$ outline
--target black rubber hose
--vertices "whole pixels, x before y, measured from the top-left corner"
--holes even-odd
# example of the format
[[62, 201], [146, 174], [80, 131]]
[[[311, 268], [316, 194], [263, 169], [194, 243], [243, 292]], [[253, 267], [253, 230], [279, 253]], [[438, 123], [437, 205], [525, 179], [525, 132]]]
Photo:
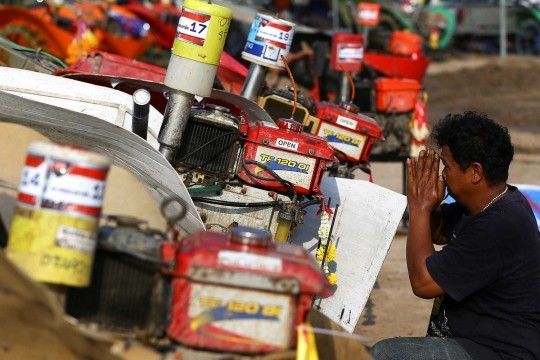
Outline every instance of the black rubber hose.
[[[288, 181], [283, 179], [276, 173], [265, 164], [252, 160], [248, 160], [246, 161], [244, 157], [242, 165], [248, 175], [252, 177], [260, 180], [269, 181], [275, 181], [280, 183], [288, 190], [293, 193], [293, 202], [296, 202], [297, 197], [297, 193], [295, 188], [293, 184]], [[254, 174], [247, 168], [246, 164], [250, 164], [258, 166], [262, 168], [274, 177], [274, 179]]]
[[279, 205], [278, 201], [259, 202], [247, 203], [233, 202], [216, 199], [201, 197], [194, 197], [190, 198], [195, 202], [198, 202], [214, 204], [226, 206], [237, 207], [263, 207]]
[[321, 204], [322, 202], [322, 200], [320, 199], [315, 199], [317, 200], [312, 200], [302, 203], [299, 205], [299, 209], [303, 209], [309, 206], [317, 204]]

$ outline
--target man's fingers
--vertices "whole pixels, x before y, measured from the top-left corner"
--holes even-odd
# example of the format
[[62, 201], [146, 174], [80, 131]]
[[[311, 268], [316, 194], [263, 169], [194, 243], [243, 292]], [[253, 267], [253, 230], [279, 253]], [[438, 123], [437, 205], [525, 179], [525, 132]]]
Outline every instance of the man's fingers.
[[428, 149], [425, 156], [424, 165], [422, 174], [419, 174], [419, 179], [424, 182], [426, 182], [430, 180], [430, 176], [432, 171], [433, 157], [433, 151], [432, 149]]
[[410, 158], [406, 160], [407, 174], [407, 179], [408, 183], [412, 182], [414, 179], [416, 175], [416, 167], [415, 160], [414, 158]]
[[437, 181], [438, 176], [439, 178], [439, 166], [440, 162], [439, 155], [432, 150], [433, 158], [431, 169], [430, 177], [430, 181], [435, 184]]
[[414, 182], [414, 175], [415, 171], [414, 166], [414, 159], [407, 159], [407, 191], [410, 191]]
[[425, 163], [426, 150], [421, 150], [418, 156], [418, 157], [415, 176], [416, 175], [419, 179], [422, 175], [422, 173], [424, 169]]
[[414, 180], [414, 167], [415, 165], [414, 158], [409, 158], [411, 159], [407, 159], [406, 163], [407, 171], [407, 194], [409, 194], [412, 192]]

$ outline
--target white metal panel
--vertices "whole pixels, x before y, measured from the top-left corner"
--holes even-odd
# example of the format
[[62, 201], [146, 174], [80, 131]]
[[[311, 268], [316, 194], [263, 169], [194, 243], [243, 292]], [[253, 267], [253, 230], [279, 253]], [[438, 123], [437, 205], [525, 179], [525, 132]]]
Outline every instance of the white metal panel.
[[[49, 105], [47, 101], [37, 102], [24, 97], [16, 96], [0, 89], [0, 121], [11, 122], [32, 128], [56, 142], [73, 144], [100, 152], [108, 155], [112, 162], [126, 169], [139, 179], [159, 205], [165, 198], [176, 195], [185, 200], [189, 207], [187, 217], [177, 225], [185, 235], [204, 228], [199, 215], [184, 185], [173, 168], [158, 151], [141, 138], [127, 130], [114, 124], [110, 119], [105, 120], [82, 113], [64, 109], [60, 107]], [[94, 86], [93, 91], [103, 92], [112, 90]], [[5, 85], [2, 69], [0, 69], [0, 86]], [[74, 82], [81, 86], [86, 85], [69, 79], [62, 79], [63, 81]], [[46, 76], [48, 80], [56, 77], [33, 73], [37, 75]]]
[[[390, 246], [406, 206], [406, 197], [393, 191], [366, 181], [324, 177], [322, 182], [321, 191], [327, 199], [331, 198], [331, 208], [334, 209], [336, 204], [340, 204], [336, 217], [332, 237], [332, 241], [337, 249], [336, 259], [329, 263], [330, 272], [335, 272], [338, 277], [335, 294], [328, 298], [315, 300], [315, 306], [320, 306], [320, 311], [351, 333], [353, 332], [369, 296]], [[319, 206], [308, 207], [305, 220], [293, 237], [293, 243], [301, 244], [315, 255], [318, 239], [317, 231], [320, 224], [320, 217], [315, 216]]]
[[[61, 77], [38, 73], [31, 71], [4, 67], [0, 67], [0, 91], [4, 91], [36, 101], [56, 106], [98, 118], [117, 125], [127, 130], [131, 130], [133, 101], [132, 96], [120, 91]], [[157, 136], [163, 120], [163, 115], [150, 105], [149, 124], [149, 131], [147, 135], [147, 141], [153, 148], [158, 149]]]

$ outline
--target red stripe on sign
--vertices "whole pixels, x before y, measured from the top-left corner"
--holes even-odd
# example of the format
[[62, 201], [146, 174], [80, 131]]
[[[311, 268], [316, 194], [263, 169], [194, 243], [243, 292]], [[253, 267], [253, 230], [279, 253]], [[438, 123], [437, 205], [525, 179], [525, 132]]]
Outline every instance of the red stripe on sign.
[[286, 49], [286, 44], [271, 40], [268, 39], [267, 38], [265, 42], [269, 44], [274, 45], [280, 48], [285, 49]]
[[286, 32], [290, 31], [292, 27], [290, 26], [285, 25], [273, 22], [266, 26], [268, 26], [276, 28], [285, 32]]
[[26, 166], [35, 167], [36, 167], [40, 165], [45, 161], [45, 158], [36, 156], [28, 155], [26, 159]]
[[68, 211], [76, 212], [81, 213], [92, 216], [99, 217], [101, 213], [101, 208], [95, 207], [84, 206], [80, 205], [71, 204], [66, 206], [65, 210]]
[[207, 15], [198, 14], [196, 13], [190, 12], [185, 9], [184, 9], [182, 13], [182, 17], [185, 17], [199, 22], [204, 23], [210, 20], [211, 16]]
[[52, 204], [50, 205], [46, 204], [42, 204], [42, 208], [46, 209], [45, 208], [74, 213], [78, 213], [95, 217], [99, 217], [101, 213], [101, 208], [97, 207], [92, 207], [80, 205], [73, 204], [69, 204], [62, 206], [58, 206], [58, 204]]
[[34, 196], [22, 193], [19, 193], [18, 196], [17, 200], [28, 204], [35, 205], [37, 202], [37, 198]]
[[70, 171], [70, 175], [77, 175], [97, 180], [105, 181], [107, 175], [107, 171], [102, 169], [88, 168], [77, 166], [73, 166]]
[[179, 37], [180, 39], [184, 39], [190, 42], [200, 45], [204, 45], [204, 39], [181, 33]]

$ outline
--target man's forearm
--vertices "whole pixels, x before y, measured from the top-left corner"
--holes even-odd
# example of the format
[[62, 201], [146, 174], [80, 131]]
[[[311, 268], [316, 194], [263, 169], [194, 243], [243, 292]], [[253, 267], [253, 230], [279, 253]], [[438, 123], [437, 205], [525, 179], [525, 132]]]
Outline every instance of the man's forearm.
[[413, 291], [417, 296], [425, 298], [432, 298], [441, 294], [437, 294], [442, 290], [434, 282], [427, 269], [426, 260], [429, 256], [433, 255], [435, 251], [433, 244], [431, 225], [431, 212], [412, 209], [410, 213], [409, 233], [408, 237], [406, 250], [407, 254], [407, 262], [409, 277]]

